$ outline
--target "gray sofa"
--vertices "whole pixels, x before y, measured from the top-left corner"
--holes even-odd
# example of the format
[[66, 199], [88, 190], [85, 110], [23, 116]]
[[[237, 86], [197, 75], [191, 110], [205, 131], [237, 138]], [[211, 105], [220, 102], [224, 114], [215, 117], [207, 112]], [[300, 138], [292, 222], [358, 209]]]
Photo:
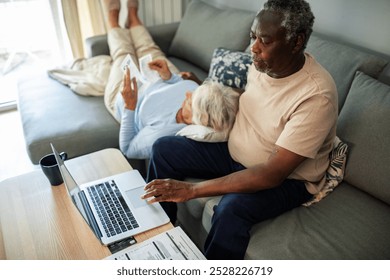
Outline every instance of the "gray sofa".
[[[344, 180], [331, 194], [318, 203], [308, 207], [299, 207], [287, 213], [259, 224], [252, 229], [250, 242], [245, 259], [390, 259], [390, 240], [388, 236], [390, 229], [390, 148], [390, 87], [377, 79], [387, 63], [386, 59], [374, 54], [334, 42], [318, 34], [313, 34], [306, 49], [332, 74], [337, 86], [339, 97], [339, 116], [337, 134], [349, 147]], [[28, 149], [33, 162], [37, 162], [41, 156], [49, 151], [49, 142], [53, 142], [72, 157], [84, 154], [107, 147], [117, 147], [118, 125], [105, 109], [102, 98], [82, 97], [72, 94], [69, 89], [41, 74], [38, 79], [22, 81], [19, 88], [19, 106]], [[197, 1], [189, 5], [181, 22], [150, 28], [153, 37], [175, 65], [181, 70], [194, 72], [201, 80], [207, 77], [215, 49], [221, 47], [231, 50], [244, 57], [249, 44], [249, 29], [253, 21], [256, 11], [244, 11], [232, 9], [219, 9]], [[196, 244], [201, 248], [210, 228], [214, 205], [218, 204], [219, 196], [192, 200], [179, 205], [178, 219], [180, 224]], [[88, 39], [91, 56], [107, 53], [108, 49], [105, 35]]]

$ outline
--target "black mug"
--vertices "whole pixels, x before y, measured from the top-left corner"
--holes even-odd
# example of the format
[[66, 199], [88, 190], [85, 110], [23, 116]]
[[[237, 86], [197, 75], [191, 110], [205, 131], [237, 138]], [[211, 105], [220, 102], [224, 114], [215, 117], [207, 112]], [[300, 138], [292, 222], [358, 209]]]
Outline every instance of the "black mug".
[[[45, 174], [49, 181], [52, 186], [57, 186], [62, 184], [63, 183], [63, 179], [61, 174], [56, 160], [54, 154], [48, 154], [40, 159], [39, 163], [44, 174]], [[60, 158], [61, 156], [62, 160], [66, 160], [67, 159], [67, 155], [65, 152], [61, 152], [63, 153], [60, 153]]]

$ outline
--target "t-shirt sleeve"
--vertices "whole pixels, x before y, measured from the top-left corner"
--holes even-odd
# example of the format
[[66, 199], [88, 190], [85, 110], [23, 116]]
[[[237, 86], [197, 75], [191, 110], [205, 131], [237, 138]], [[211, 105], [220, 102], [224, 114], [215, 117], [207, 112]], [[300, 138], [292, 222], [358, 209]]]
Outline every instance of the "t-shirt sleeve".
[[337, 110], [325, 96], [316, 95], [301, 103], [291, 115], [276, 143], [277, 145], [290, 151], [308, 158], [314, 158], [322, 146], [326, 138], [330, 132], [337, 118]]

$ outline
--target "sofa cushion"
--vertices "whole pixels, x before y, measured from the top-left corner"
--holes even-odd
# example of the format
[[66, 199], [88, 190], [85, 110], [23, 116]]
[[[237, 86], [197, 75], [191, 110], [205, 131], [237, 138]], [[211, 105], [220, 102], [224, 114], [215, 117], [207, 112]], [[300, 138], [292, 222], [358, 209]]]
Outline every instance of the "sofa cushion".
[[255, 13], [253, 12], [234, 9], [226, 9], [222, 10], [201, 1], [191, 1], [182, 19], [169, 50], [169, 56], [173, 56], [187, 60], [193, 63], [206, 71], [208, 71], [214, 49], [218, 47], [222, 47], [233, 50], [243, 51], [249, 45], [249, 34], [251, 26], [255, 17]]
[[251, 232], [251, 237], [245, 258], [250, 259], [307, 259], [338, 260], [342, 259], [355, 260], [382, 259], [387, 261], [390, 257], [390, 249], [388, 237], [386, 233], [390, 231], [390, 206], [343, 182], [331, 195], [311, 207], [298, 207], [275, 218], [265, 221], [254, 226]]
[[119, 144], [119, 125], [106, 109], [103, 101], [103, 97], [91, 97], [81, 96], [72, 92], [69, 88], [63, 85], [57, 81], [48, 77], [45, 70], [34, 70], [18, 82], [18, 109], [21, 116], [23, 130], [29, 156], [33, 163], [37, 164], [42, 156], [51, 152], [50, 144], [51, 142], [56, 146], [58, 150], [67, 152], [70, 158], [107, 148], [116, 148]]
[[167, 58], [182, 72], [182, 71], [191, 72], [197, 76], [202, 81], [206, 79], [208, 74], [206, 71], [187, 61], [186, 60], [170, 56], [170, 57]]
[[389, 177], [390, 155], [389, 142], [390, 144], [390, 128], [389, 124], [390, 114], [390, 86], [382, 83], [368, 76], [361, 72], [357, 72], [346, 100], [339, 117], [337, 133], [349, 146], [349, 155], [346, 167], [344, 180], [360, 189], [365, 191], [389, 204], [390, 204], [390, 190]]
[[[390, 231], [390, 206], [374, 198], [346, 183], [342, 182], [339, 187], [335, 189], [331, 196], [324, 198], [321, 202], [308, 207], [298, 207], [272, 219], [267, 220], [254, 226], [251, 231], [251, 237], [245, 257], [247, 259], [324, 259], [390, 259], [390, 247], [382, 244], [388, 244], [388, 239], [386, 233]], [[214, 212], [214, 206], [219, 203], [221, 197], [215, 197], [206, 202], [201, 222], [208, 233], [211, 227], [211, 219]]]
[[206, 201], [204, 205], [204, 210], [202, 216], [202, 224], [206, 231], [209, 232], [211, 228], [211, 223], [212, 217], [214, 214], [214, 207], [219, 204], [219, 203], [222, 198], [222, 196], [216, 196], [218, 197], [214, 197]]
[[[321, 259], [325, 260], [332, 259], [390, 259], [390, 246], [382, 246], [389, 243], [386, 233], [390, 231], [390, 206], [358, 189], [346, 183], [342, 182], [331, 195], [325, 198], [321, 202], [308, 207], [298, 207], [272, 219], [267, 220], [254, 226], [251, 231], [251, 237], [245, 257], [247, 259], [304, 259], [308, 260]], [[202, 224], [208, 233], [211, 228], [211, 221], [215, 206], [219, 203], [221, 197], [214, 197], [206, 202], [202, 218]]]
[[378, 57], [341, 44], [336, 43], [328, 40], [325, 40], [318, 36], [312, 35], [308, 43], [306, 51], [312, 54], [315, 58], [331, 75], [335, 81], [338, 92], [339, 111], [340, 111], [344, 103], [356, 71], [359, 70], [375, 78], [378, 77], [381, 72], [386, 65], [387, 61]]
[[214, 81], [216, 81], [230, 87], [241, 89], [245, 88], [247, 81], [247, 74], [249, 67], [252, 63], [252, 58], [250, 54], [245, 52], [232, 51], [222, 48], [218, 48], [214, 50], [214, 51], [210, 67], [208, 78]]

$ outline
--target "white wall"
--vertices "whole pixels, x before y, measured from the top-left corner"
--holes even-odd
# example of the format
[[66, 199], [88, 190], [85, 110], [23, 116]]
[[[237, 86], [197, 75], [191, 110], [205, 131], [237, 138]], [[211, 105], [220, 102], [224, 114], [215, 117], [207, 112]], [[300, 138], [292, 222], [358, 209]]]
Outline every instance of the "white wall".
[[[332, 37], [342, 42], [348, 43], [372, 50], [390, 59], [390, 0], [308, 0], [316, 18], [314, 28], [315, 31]], [[266, 0], [201, 0], [219, 6], [224, 6], [244, 9], [247, 10], [259, 10], [263, 5]]]
[[390, 0], [329, 0], [325, 1], [317, 0], [310, 0], [311, 5], [316, 18], [315, 30], [321, 33], [327, 34], [340, 40], [361, 46], [365, 48], [371, 49], [387, 56], [390, 58]]
[[[141, 20], [145, 26], [152, 26], [156, 25], [169, 23], [176, 22], [180, 21], [183, 13], [183, 7], [182, 3], [186, 3], [181, 0], [139, 0], [139, 9], [138, 14]], [[125, 23], [127, 16], [127, 9], [120, 9], [120, 22]], [[125, 8], [127, 4], [127, 0], [121, 0], [121, 6]]]

